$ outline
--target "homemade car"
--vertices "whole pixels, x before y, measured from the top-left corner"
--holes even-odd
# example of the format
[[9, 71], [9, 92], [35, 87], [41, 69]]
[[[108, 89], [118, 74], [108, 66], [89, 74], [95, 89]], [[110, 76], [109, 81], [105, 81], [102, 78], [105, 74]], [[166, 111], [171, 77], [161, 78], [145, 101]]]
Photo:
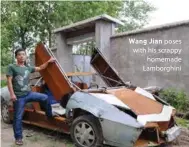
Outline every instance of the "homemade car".
[[[26, 105], [23, 117], [23, 123], [25, 123], [70, 134], [73, 141], [78, 147], [92, 147], [103, 146], [103, 144], [120, 147], [141, 147], [154, 146], [173, 141], [180, 133], [180, 129], [175, 122], [174, 117], [176, 110], [157, 96], [139, 87], [130, 84], [123, 81], [113, 68], [108, 63], [105, 58], [98, 49], [95, 49], [91, 59], [91, 64], [101, 78], [106, 83], [107, 87], [95, 88], [89, 88], [85, 83], [79, 82], [75, 83], [68, 77], [76, 76], [89, 75], [85, 73], [65, 73], [58, 61], [48, 66], [48, 68], [40, 72], [41, 77], [36, 84], [32, 86], [32, 90], [48, 94], [50, 100], [53, 100], [52, 104], [53, 112], [60, 116], [50, 120], [46, 118], [42, 104], [35, 102]], [[13, 109], [12, 105], [7, 105], [6, 99], [9, 99], [7, 88], [4, 88], [1, 93], [2, 107], [2, 117], [5, 122], [10, 122], [13, 118]], [[54, 56], [50, 50], [41, 43], [37, 45], [35, 52], [35, 62], [36, 66], [40, 65], [48, 60], [50, 56]], [[39, 82], [42, 78], [44, 82]]]

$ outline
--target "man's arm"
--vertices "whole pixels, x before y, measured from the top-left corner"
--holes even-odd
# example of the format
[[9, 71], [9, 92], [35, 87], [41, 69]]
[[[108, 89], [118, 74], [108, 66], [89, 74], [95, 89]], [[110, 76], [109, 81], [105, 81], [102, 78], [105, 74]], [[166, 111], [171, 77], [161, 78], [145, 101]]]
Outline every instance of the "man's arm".
[[55, 62], [55, 59], [51, 57], [48, 61], [38, 67], [35, 67], [35, 71], [38, 72], [44, 69], [48, 66], [49, 63], [51, 63]]
[[7, 82], [8, 88], [10, 95], [10, 97], [12, 101], [16, 101], [17, 99], [13, 89], [12, 80], [12, 76], [7, 76]]

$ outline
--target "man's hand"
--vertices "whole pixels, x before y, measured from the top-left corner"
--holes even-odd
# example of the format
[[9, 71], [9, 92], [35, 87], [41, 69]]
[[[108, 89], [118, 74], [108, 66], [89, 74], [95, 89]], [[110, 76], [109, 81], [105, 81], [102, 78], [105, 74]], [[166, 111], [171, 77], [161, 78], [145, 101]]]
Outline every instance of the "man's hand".
[[13, 102], [17, 100], [16, 95], [14, 94], [9, 97], [11, 97], [11, 101], [13, 101]]
[[55, 60], [52, 56], [47, 62], [38, 67], [35, 67], [35, 71], [38, 72], [46, 68], [47, 67], [49, 63], [52, 63], [56, 61], [56, 58]]
[[56, 58], [55, 60], [52, 56], [48, 61], [48, 63], [52, 63], [56, 61]]

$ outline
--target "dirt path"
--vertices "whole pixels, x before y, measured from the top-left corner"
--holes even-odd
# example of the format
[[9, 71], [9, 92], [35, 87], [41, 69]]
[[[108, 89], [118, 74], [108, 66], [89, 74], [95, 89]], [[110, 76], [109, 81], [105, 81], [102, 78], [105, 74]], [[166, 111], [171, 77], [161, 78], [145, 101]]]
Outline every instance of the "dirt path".
[[[69, 135], [67, 135], [55, 132], [40, 128], [29, 125], [24, 125], [23, 130], [24, 139], [24, 143], [23, 147], [74, 147], [74, 146]], [[12, 125], [6, 124], [1, 121], [1, 146], [4, 147], [16, 147], [18, 146], [14, 145], [14, 141], [13, 134]], [[189, 147], [189, 129], [183, 128], [181, 133], [180, 137], [171, 144], [166, 146], [167, 147]]]
[[170, 143], [172, 144], [167, 146], [169, 147], [189, 147], [189, 129], [183, 128], [182, 129], [180, 136], [172, 143]]
[[[54, 132], [44, 129], [36, 127], [29, 125], [24, 125], [23, 129], [24, 143], [23, 147], [74, 147], [74, 146], [69, 135], [62, 134], [60, 133]], [[13, 135], [12, 125], [6, 124], [1, 121], [1, 146], [4, 147], [19, 147], [14, 144], [14, 140]]]

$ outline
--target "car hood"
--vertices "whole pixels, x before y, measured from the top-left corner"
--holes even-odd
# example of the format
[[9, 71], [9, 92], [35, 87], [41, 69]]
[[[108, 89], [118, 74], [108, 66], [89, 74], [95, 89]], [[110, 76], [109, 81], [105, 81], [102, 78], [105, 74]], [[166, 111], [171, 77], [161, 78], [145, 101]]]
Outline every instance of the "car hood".
[[124, 109], [128, 109], [134, 112], [137, 116], [137, 120], [144, 125], [148, 122], [157, 122], [168, 121], [170, 120], [173, 108], [173, 107], [165, 105], [162, 104], [155, 99], [152, 94], [146, 91], [141, 88], [137, 87], [134, 91], [126, 88], [115, 89], [107, 90], [107, 92], [105, 93], [89, 93], [91, 94], [97, 98], [101, 99], [112, 105], [124, 108]]

